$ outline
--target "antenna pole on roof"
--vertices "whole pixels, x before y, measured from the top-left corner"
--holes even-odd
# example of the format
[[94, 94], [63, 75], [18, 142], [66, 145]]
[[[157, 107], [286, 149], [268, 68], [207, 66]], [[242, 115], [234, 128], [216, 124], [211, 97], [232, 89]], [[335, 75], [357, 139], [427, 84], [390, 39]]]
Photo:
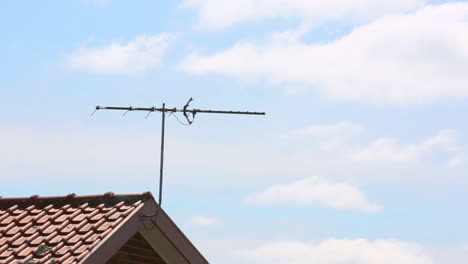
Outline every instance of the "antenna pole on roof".
[[[160, 168], [159, 187], [159, 200], [158, 202], [160, 208], [162, 205], [162, 199], [163, 179], [163, 175], [164, 157], [164, 153], [165, 133], [165, 114], [167, 114], [163, 111], [161, 111], [162, 117], [161, 136], [161, 140], [160, 163]], [[165, 107], [165, 103], [163, 103], [162, 108], [164, 111]]]
[[[169, 115], [173, 115], [181, 124], [189, 126], [193, 124], [196, 114], [200, 113], [209, 114], [220, 114], [243, 115], [265, 115], [265, 112], [234, 111], [211, 110], [193, 109], [188, 109], [189, 105], [194, 99], [190, 98], [183, 108], [166, 108], [164, 103], [162, 104], [162, 108], [150, 107], [131, 107], [133, 106], [126, 107], [104, 106], [96, 106], [94, 113], [99, 110], [110, 110], [125, 111], [124, 115], [130, 112], [135, 111], [139, 111], [148, 112], [146, 119], [152, 112], [161, 112], [162, 116], [161, 139], [160, 166], [159, 189], [158, 202], [159, 204], [158, 209], [154, 215], [150, 215], [145, 217], [157, 217], [159, 210], [162, 206], [163, 180], [164, 156], [165, 128], [165, 121], [166, 113], [169, 113]], [[182, 113], [186, 119], [188, 123], [183, 123], [177, 118], [176, 113]]]

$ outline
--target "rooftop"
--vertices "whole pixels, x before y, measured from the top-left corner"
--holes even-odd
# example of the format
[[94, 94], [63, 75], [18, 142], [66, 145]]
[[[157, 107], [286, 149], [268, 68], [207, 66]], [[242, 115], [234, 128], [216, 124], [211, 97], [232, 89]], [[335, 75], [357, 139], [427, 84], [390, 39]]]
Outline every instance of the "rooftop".
[[[108, 259], [129, 239], [138, 231], [147, 219], [142, 219], [141, 215], [153, 211], [158, 207], [150, 192], [139, 194], [116, 195], [112, 193], [107, 193], [103, 195], [81, 196], [70, 194], [66, 196], [44, 197], [37, 196], [13, 198], [0, 198], [0, 263], [45, 264], [60, 263], [100, 263], [95, 259]], [[200, 259], [196, 262], [188, 261], [188, 263], [207, 263], [195, 248], [161, 209], [161, 219], [149, 219], [164, 232], [167, 231], [172, 244], [179, 247], [186, 259]], [[95, 256], [98, 251], [106, 257]]]

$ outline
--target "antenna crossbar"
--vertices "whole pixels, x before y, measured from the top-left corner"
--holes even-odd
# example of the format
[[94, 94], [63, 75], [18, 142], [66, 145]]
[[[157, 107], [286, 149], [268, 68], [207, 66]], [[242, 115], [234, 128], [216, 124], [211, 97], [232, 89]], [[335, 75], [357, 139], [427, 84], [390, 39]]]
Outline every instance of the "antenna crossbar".
[[104, 106], [96, 106], [96, 110], [110, 110], [133, 111], [156, 112], [180, 112], [184, 113], [185, 112], [194, 114], [199, 113], [225, 114], [232, 114], [255, 115], [265, 115], [265, 112], [238, 111], [228, 111], [214, 110], [192, 109], [186, 109], [170, 108], [162, 107], [164, 108], [150, 107], [130, 107], [132, 106], [126, 107]]

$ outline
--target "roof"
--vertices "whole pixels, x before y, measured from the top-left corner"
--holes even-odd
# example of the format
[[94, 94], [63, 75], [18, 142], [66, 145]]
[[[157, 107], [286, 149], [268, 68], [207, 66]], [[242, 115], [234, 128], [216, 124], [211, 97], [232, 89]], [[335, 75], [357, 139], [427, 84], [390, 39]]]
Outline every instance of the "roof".
[[0, 263], [45, 264], [58, 263], [104, 263], [108, 260], [136, 233], [151, 222], [177, 250], [188, 263], [208, 263], [161, 208], [157, 217], [153, 214], [159, 208], [150, 192], [139, 194], [116, 195], [112, 193], [107, 193], [103, 195], [81, 196], [70, 194], [66, 196], [46, 197], [36, 196], [16, 198], [0, 198]]

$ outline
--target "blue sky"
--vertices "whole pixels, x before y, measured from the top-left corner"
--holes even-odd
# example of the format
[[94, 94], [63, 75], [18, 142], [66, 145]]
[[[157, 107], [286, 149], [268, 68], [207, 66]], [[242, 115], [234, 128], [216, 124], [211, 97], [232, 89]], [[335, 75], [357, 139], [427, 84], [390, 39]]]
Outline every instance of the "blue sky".
[[67, 2], [47, 1], [11, 1], [3, 3], [0, 12], [0, 96], [0, 150], [1, 196], [47, 195], [143, 192], [149, 190], [156, 195], [159, 152], [160, 118], [156, 113], [144, 120], [145, 113], [130, 113], [123, 118], [116, 112], [99, 112], [90, 118], [94, 105], [183, 106], [191, 96], [193, 108], [266, 111], [266, 117], [199, 115], [191, 127], [182, 126], [171, 116], [167, 123], [167, 146], [164, 208], [212, 263], [329, 263], [334, 264], [413, 263], [466, 263], [468, 259], [467, 202], [468, 130], [463, 114], [468, 110], [468, 3], [463, 1], [393, 0], [306, 1], [226, 0], [145, 1], [76, 0]]

